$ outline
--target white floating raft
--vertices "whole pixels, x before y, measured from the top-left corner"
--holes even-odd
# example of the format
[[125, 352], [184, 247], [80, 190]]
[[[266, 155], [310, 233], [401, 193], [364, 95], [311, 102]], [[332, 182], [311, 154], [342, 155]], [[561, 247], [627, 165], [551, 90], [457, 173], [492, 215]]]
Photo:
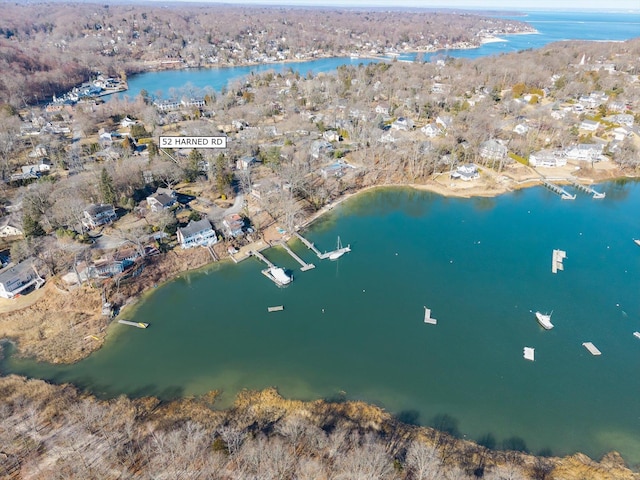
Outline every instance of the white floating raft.
[[526, 360], [534, 361], [535, 359], [535, 349], [531, 347], [524, 347], [524, 350], [523, 355]]
[[268, 312], [273, 312], [280, 311], [284, 310], [284, 306], [282, 305], [278, 305], [280, 306], [274, 306], [268, 307]]
[[431, 310], [429, 309], [425, 306], [424, 309], [425, 309], [424, 320], [425, 323], [434, 325], [437, 324], [437, 320], [436, 319], [431, 317]]
[[591, 342], [585, 342], [581, 344], [592, 354], [592, 355], [597, 356], [601, 355], [601, 351]]

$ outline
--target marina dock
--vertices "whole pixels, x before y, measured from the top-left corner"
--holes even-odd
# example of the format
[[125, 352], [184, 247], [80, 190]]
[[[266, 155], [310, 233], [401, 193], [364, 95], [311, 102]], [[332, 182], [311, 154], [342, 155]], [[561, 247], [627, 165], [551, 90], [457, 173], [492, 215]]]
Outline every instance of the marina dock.
[[581, 184], [574, 180], [572, 180], [572, 185], [576, 188], [585, 192], [585, 193], [592, 194], [592, 198], [597, 199], [605, 198], [606, 194], [605, 192], [597, 192], [596, 190], [589, 186]]
[[597, 356], [601, 355], [601, 351], [592, 343], [590, 342], [585, 342], [581, 344], [592, 354], [592, 355]]
[[149, 325], [148, 323], [138, 322], [133, 322], [125, 320], [118, 320], [118, 323], [126, 325], [133, 326], [138, 328], [142, 328], [146, 329]]
[[531, 347], [524, 347], [523, 355], [526, 360], [533, 361], [535, 360], [535, 349]]
[[424, 307], [424, 312], [425, 310], [424, 317], [424, 323], [435, 325], [437, 324], [437, 319], [431, 317], [431, 310], [425, 306]]
[[294, 252], [291, 249], [287, 244], [286, 242], [282, 241], [278, 243], [281, 246], [285, 249], [285, 251], [301, 265], [301, 271], [305, 271], [316, 268], [314, 264], [308, 264], [300, 257]]
[[541, 179], [544, 186], [555, 193], [559, 194], [563, 200], [574, 200], [576, 197], [575, 193], [572, 195], [567, 191], [561, 187], [546, 180], [547, 179]]
[[286, 274], [283, 268], [278, 267], [270, 261], [259, 252], [255, 251], [250, 251], [249, 254], [257, 258], [267, 264], [268, 268], [261, 270], [261, 273], [279, 286], [284, 286], [290, 283], [293, 279], [293, 277]]

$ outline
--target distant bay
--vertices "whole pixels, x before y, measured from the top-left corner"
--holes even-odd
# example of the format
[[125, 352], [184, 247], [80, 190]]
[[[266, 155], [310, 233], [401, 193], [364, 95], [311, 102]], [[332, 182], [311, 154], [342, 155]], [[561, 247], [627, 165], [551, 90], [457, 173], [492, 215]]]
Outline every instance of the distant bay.
[[[297, 253], [318, 266], [306, 273], [280, 248], [264, 252], [274, 263], [294, 271], [295, 280], [288, 288], [278, 288], [261, 275], [262, 264], [252, 259], [237, 265], [225, 261], [201, 272], [185, 274], [152, 292], [129, 316], [152, 325], [146, 331], [114, 324], [103, 349], [74, 365], [56, 366], [10, 357], [2, 364], [3, 371], [76, 384], [103, 397], [153, 395], [165, 398], [200, 394], [215, 388], [223, 391], [220, 406], [229, 405], [238, 390], [276, 386], [284, 396], [303, 399], [334, 398], [360, 399], [381, 405], [407, 420], [432, 425], [445, 416], [465, 438], [478, 439], [490, 432], [499, 442], [523, 442], [532, 453], [550, 449], [555, 455], [581, 451], [596, 457], [615, 448], [630, 462], [640, 462], [640, 418], [636, 409], [640, 391], [640, 342], [632, 333], [640, 330], [640, 249], [631, 239], [640, 236], [637, 209], [640, 199], [640, 183], [611, 182], [597, 186], [608, 195], [599, 201], [580, 193], [575, 201], [565, 201], [539, 186], [494, 198], [456, 199], [410, 189], [388, 188], [367, 192], [346, 201], [304, 233], [322, 250], [334, 248], [338, 234], [354, 250], [336, 262], [318, 260], [300, 243], [292, 244]], [[554, 248], [566, 249], [565, 271], [551, 274], [551, 256]], [[544, 331], [536, 322], [534, 311], [553, 312], [554, 330]], [[581, 344], [590, 340], [603, 352], [594, 358]], [[423, 323], [424, 306], [430, 307], [438, 325]], [[534, 363], [522, 358], [525, 345], [537, 349]], [[267, 306], [284, 305], [283, 312], [267, 313]]]
[[[552, 42], [570, 40], [609, 41], [622, 41], [640, 36], [640, 12], [576, 12], [536, 11], [506, 18], [527, 22], [537, 30], [538, 34], [514, 35], [505, 35], [502, 42], [487, 43], [475, 49], [463, 50], [446, 50], [422, 55], [424, 61], [447, 56], [458, 58], [473, 58], [539, 48]], [[246, 77], [252, 73], [258, 73], [267, 71], [284, 72], [291, 69], [305, 76], [309, 71], [314, 74], [332, 72], [342, 65], [349, 64], [353, 65], [375, 61], [367, 58], [334, 57], [301, 62], [288, 62], [249, 66], [204, 68], [150, 72], [131, 76], [128, 81], [128, 91], [113, 97], [134, 99], [143, 89], [152, 95], [163, 98], [171, 97], [170, 89], [179, 89], [188, 84], [201, 89], [210, 88], [217, 92], [228, 86], [230, 82]], [[411, 61], [417, 57], [415, 51], [399, 55], [398, 59]]]

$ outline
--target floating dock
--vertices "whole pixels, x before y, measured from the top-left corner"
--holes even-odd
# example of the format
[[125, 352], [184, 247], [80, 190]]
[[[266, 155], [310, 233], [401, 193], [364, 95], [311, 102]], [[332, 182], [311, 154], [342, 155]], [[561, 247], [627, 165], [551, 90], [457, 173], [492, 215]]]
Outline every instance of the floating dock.
[[322, 258], [322, 253], [315, 247], [313, 243], [309, 241], [297, 232], [294, 232], [294, 235], [306, 246], [315, 253], [318, 257], [318, 258]]
[[293, 280], [293, 276], [288, 276], [282, 268], [278, 267], [270, 261], [259, 252], [251, 250], [249, 254], [257, 258], [267, 264], [268, 268], [261, 270], [261, 273], [271, 280], [279, 286], [283, 286], [289, 284]]
[[524, 347], [523, 355], [525, 359], [530, 361], [534, 361], [535, 357], [535, 349], [531, 347]]
[[592, 343], [590, 342], [585, 342], [581, 344], [592, 354], [592, 355], [597, 356], [601, 355], [601, 351]]
[[126, 325], [133, 326], [139, 328], [144, 328], [146, 329], [149, 325], [148, 323], [138, 322], [133, 322], [125, 320], [118, 320], [118, 323]]
[[300, 257], [294, 252], [291, 249], [287, 244], [287, 243], [283, 241], [278, 243], [280, 244], [278, 245], [282, 246], [288, 254], [301, 265], [301, 271], [305, 271], [316, 268], [314, 264], [308, 264]]
[[554, 192], [560, 195], [563, 200], [574, 200], [576, 197], [575, 193], [572, 195], [567, 191], [561, 187], [550, 182], [544, 179], [543, 178], [542, 182], [545, 187]]
[[284, 306], [282, 305], [278, 305], [280, 306], [274, 306], [268, 307], [268, 312], [275, 312], [284, 310]]
[[437, 320], [436, 319], [431, 317], [431, 310], [425, 306], [424, 307], [425, 312], [424, 315], [424, 323], [435, 325], [437, 324]]
[[560, 270], [564, 270], [563, 261], [566, 257], [566, 251], [555, 249], [554, 248], [552, 256], [552, 273], [556, 273]]
[[585, 192], [585, 193], [592, 194], [592, 198], [596, 199], [600, 199], [605, 198], [606, 194], [605, 192], [597, 192], [596, 190], [589, 186], [581, 184], [576, 181], [572, 181], [572, 185], [576, 188]]

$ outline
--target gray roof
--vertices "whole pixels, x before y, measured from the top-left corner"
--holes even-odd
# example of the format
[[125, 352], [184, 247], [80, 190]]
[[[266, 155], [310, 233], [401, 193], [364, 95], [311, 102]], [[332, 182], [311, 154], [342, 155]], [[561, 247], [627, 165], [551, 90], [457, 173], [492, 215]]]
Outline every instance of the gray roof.
[[212, 229], [212, 226], [208, 219], [203, 219], [199, 221], [190, 221], [187, 226], [179, 229], [183, 236], [183, 237], [188, 238], [206, 230]]
[[85, 211], [91, 216], [95, 216], [101, 213], [114, 210], [114, 208], [112, 205], [104, 204], [93, 204], [89, 206], [88, 206]]
[[1, 270], [0, 271], [0, 283], [4, 283], [3, 284], [16, 278], [16, 277], [23, 278], [27, 276], [35, 275], [35, 272], [33, 270], [33, 259], [29, 258], [17, 264], [10, 264]]

